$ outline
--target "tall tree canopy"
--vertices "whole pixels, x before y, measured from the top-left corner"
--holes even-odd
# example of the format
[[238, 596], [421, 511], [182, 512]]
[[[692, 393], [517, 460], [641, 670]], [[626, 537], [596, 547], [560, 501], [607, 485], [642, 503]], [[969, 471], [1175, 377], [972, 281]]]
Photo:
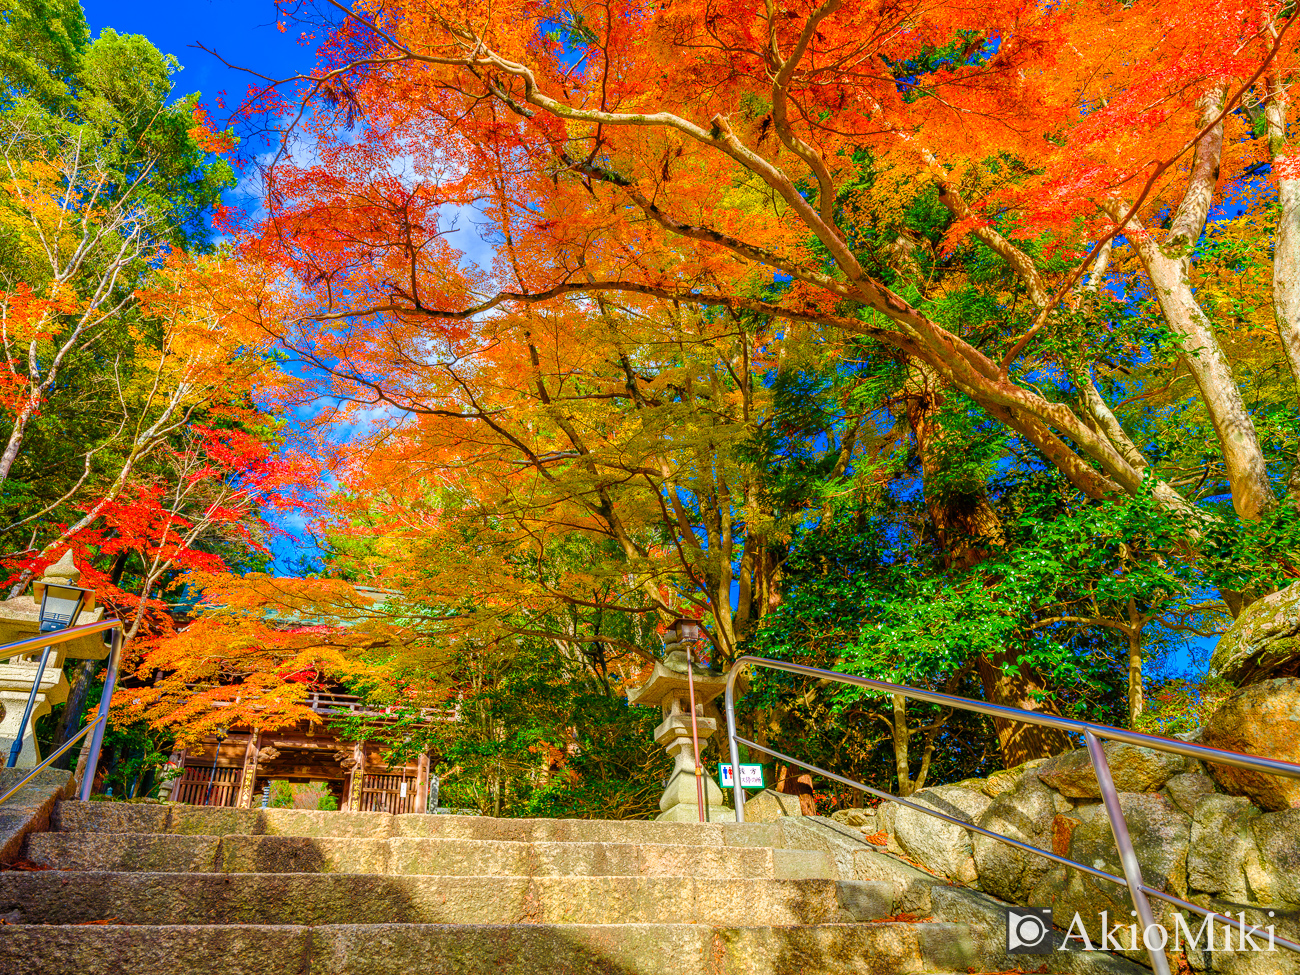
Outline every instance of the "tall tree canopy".
[[[1097, 294], [1118, 236], [1135, 255], [1128, 297], [1149, 296], [1166, 339], [1162, 349], [1217, 448], [1196, 460], [1229, 491], [1238, 516], [1255, 520], [1275, 506], [1295, 449], [1262, 438], [1222, 342], [1190, 279], [1211, 209], [1260, 162], [1277, 162], [1274, 354], [1300, 370], [1300, 307], [1288, 297], [1297, 267], [1295, 183], [1288, 170], [1288, 77], [1296, 59], [1288, 8], [1273, 4], [1073, 3], [1056, 5], [850, 4], [519, 5], [361, 4], [336, 20], [321, 73], [305, 86], [298, 112], [320, 143], [318, 166], [277, 165], [259, 252], [303, 285], [302, 315], [330, 355], [381, 381], [396, 348], [469, 336], [484, 313], [559, 305], [595, 295], [651, 296], [685, 305], [769, 314], [796, 329], [831, 329], [870, 337], [922, 364], [942, 385], [961, 391], [1049, 460], [1089, 497], [1137, 493], [1148, 476], [1162, 505], [1188, 509], [1176, 472], [1188, 458], [1163, 456], [1126, 413], [1122, 376], [1153, 351]], [[439, 212], [447, 204], [476, 206], [499, 246], [491, 274], [464, 274], [439, 234]], [[954, 314], [954, 299], [991, 275], [990, 305]], [[916, 281], [890, 280], [901, 248], [922, 264]], [[935, 215], [929, 199], [948, 213], [940, 240], [933, 240]]]
[[[248, 313], [300, 365], [346, 429], [328, 539], [332, 570], [403, 591], [427, 640], [527, 638], [655, 655], [646, 620], [686, 608], [704, 615], [719, 663], [731, 659], [786, 599], [857, 564], [877, 595], [904, 573], [914, 618], [873, 596], [873, 616], [845, 615], [846, 632], [893, 619], [887, 658], [920, 681], [977, 674], [987, 697], [1031, 708], [1076, 706], [1053, 689], [1106, 656], [1127, 674], [1130, 721], [1142, 711], [1141, 661], [1151, 632], [1206, 632], [1206, 612], [1231, 611], [1295, 575], [1292, 491], [1300, 436], [1295, 417], [1300, 371], [1300, 180], [1291, 168], [1289, 83], [1298, 61], [1290, 8], [1279, 4], [1069, 3], [1042, 6], [878, 3], [450, 4], [410, 2], [318, 5], [322, 63], [312, 75], [256, 87], [247, 108], [280, 124], [285, 144], [267, 170], [265, 218], [241, 241], [240, 256], [259, 283]], [[824, 555], [843, 517], [876, 527], [883, 557]], [[958, 647], [931, 639], [945, 622], [998, 604], [1003, 618]], [[1051, 734], [1018, 744], [998, 729], [1005, 760], [1063, 748]], [[451, 245], [455, 233], [475, 232], [493, 248], [491, 262], [477, 266]], [[1109, 541], [1046, 566], [1034, 558], [1060, 556], [1091, 530]], [[845, 666], [873, 644], [859, 633], [832, 648]], [[801, 580], [784, 579], [789, 553], [800, 549]]]

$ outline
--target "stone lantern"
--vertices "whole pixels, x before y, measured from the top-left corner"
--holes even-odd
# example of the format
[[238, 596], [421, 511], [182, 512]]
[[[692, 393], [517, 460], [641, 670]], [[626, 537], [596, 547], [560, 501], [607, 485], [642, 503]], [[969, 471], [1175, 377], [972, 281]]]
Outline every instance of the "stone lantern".
[[[105, 659], [110, 651], [101, 634], [94, 634], [54, 647], [48, 660], [25, 732], [17, 767], [34, 767], [40, 760], [33, 729], [37, 718], [49, 713], [53, 705], [66, 701], [69, 687], [61, 666], [66, 659]], [[45, 585], [75, 585], [81, 578], [69, 551], [59, 561], [47, 568], [42, 578], [33, 587], [34, 596], [20, 596], [0, 602], [0, 643], [9, 643], [37, 635], [40, 629], [41, 591]], [[0, 662], [0, 756], [7, 756], [18, 733], [26, 703], [36, 676], [41, 650]], [[82, 610], [72, 625], [84, 625], [100, 621], [104, 616], [102, 608]]]
[[[673, 633], [674, 642], [665, 644], [666, 654], [664, 661], [656, 663], [648, 683], [629, 692], [629, 704], [660, 707], [663, 721], [655, 730], [655, 739], [674, 761], [673, 770], [659, 805], [661, 810], [658, 821], [700, 822], [693, 730], [697, 730], [701, 749], [717, 729], [718, 719], [704, 715], [706, 706], [725, 691], [727, 677], [699, 664], [689, 665], [687, 650]], [[725, 805], [721, 789], [704, 769], [700, 769], [705, 806], [703, 820], [710, 822], [735, 821], [734, 810]], [[695, 703], [695, 719], [693, 724], [689, 704], [692, 680]]]

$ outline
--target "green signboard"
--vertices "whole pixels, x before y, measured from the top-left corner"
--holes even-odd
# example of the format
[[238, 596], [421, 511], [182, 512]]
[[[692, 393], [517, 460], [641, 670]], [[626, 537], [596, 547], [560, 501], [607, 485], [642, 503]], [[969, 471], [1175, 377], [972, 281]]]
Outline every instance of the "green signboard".
[[[740, 783], [743, 788], [761, 789], [765, 787], [763, 776], [763, 768], [761, 764], [740, 764]], [[724, 789], [730, 789], [735, 786], [731, 763], [718, 763], [719, 785]]]

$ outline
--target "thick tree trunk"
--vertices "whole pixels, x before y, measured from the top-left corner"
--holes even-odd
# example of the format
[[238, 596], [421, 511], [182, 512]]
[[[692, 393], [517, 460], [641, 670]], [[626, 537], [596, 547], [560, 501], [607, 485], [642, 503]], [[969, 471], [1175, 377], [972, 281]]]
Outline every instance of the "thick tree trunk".
[[[95, 660], [84, 660], [75, 670], [69, 690], [65, 708], [51, 746], [52, 750], [56, 749], [80, 730], [82, 714], [92, 681], [102, 662]], [[68, 769], [73, 759], [73, 750], [69, 750], [55, 762], [55, 766], [61, 769]]]
[[[1039, 700], [1035, 693], [1046, 691], [1042, 681], [1025, 666], [1006, 674], [1001, 667], [1005, 664], [1016, 664], [1019, 656], [1009, 649], [992, 656], [981, 656], [976, 664], [983, 685], [985, 699], [991, 703], [1047, 714], [1057, 714], [1056, 708], [1047, 700]], [[1048, 757], [1072, 749], [1073, 744], [1064, 732], [1022, 722], [993, 719], [1004, 769], [1011, 769], [1031, 760]]]
[[[1265, 109], [1270, 156], [1278, 186], [1279, 212], [1275, 233], [1272, 283], [1275, 321], [1293, 380], [1297, 398], [1300, 398], [1300, 174], [1288, 158], [1289, 146], [1287, 127], [1289, 99], [1282, 77], [1275, 73], [1269, 79], [1268, 98]], [[1300, 460], [1296, 461], [1289, 476], [1288, 493], [1294, 498], [1300, 497]]]
[[798, 771], [788, 766], [783, 765], [778, 769], [776, 784], [776, 791], [785, 794], [799, 796], [801, 814], [808, 816], [817, 815], [817, 810], [811, 773]]
[[952, 443], [941, 428], [939, 416], [945, 402], [944, 382], [923, 361], [909, 357], [906, 392], [907, 418], [914, 437], [922, 468], [924, 498], [936, 538], [951, 567], [966, 570], [983, 561], [1005, 541], [999, 516], [989, 503], [983, 489], [963, 493], [937, 490], [934, 485], [947, 465], [947, 451], [960, 449], [960, 445]]
[[910, 733], [906, 712], [906, 698], [902, 695], [892, 695], [893, 715], [891, 730], [897, 780], [898, 784], [898, 795], [905, 797], [911, 796], [914, 790], [910, 774], [909, 743]]
[[7, 480], [24, 438], [26, 427], [34, 414], [39, 403], [38, 399], [34, 397], [29, 397], [15, 418], [10, 436], [3, 451], [0, 455], [0, 483]]
[[1140, 637], [1134, 633], [1129, 635], [1128, 674], [1128, 723], [1130, 728], [1135, 727], [1138, 718], [1144, 710], [1144, 693], [1142, 680], [1143, 657]]
[[[1255, 426], [1211, 323], [1198, 303], [1189, 279], [1192, 254], [1202, 234], [1217, 184], [1224, 137], [1222, 120], [1207, 131], [1196, 145], [1187, 189], [1173, 217], [1163, 244], [1150, 237], [1135, 219], [1130, 222], [1133, 233], [1129, 236], [1147, 273], [1167, 324], [1180, 337], [1181, 357], [1198, 388], [1219, 441], [1236, 511], [1242, 519], [1256, 520], [1276, 504]], [[1202, 123], [1209, 124], [1220, 111], [1222, 92], [1207, 97], [1202, 104]]]
[[1130, 597], [1127, 602], [1127, 612], [1129, 624], [1125, 631], [1128, 643], [1128, 724], [1130, 728], [1135, 727], [1136, 721], [1144, 709], [1144, 693], [1142, 681], [1143, 653], [1142, 627], [1143, 621], [1138, 611], [1135, 599]]

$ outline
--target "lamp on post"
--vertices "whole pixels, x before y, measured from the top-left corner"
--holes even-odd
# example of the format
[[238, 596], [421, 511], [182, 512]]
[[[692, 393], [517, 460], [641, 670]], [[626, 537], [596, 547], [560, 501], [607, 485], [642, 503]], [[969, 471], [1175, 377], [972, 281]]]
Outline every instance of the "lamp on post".
[[701, 762], [693, 676], [694, 661], [693, 648], [703, 639], [703, 630], [698, 620], [680, 617], [673, 623], [678, 642], [686, 647], [689, 701], [692, 731], [694, 770], [696, 781], [698, 818], [701, 823], [705, 822], [705, 792]]
[[[44, 634], [65, 629], [74, 624], [86, 604], [93, 606], [93, 590], [47, 579], [37, 583], [33, 588], [35, 594], [40, 596], [39, 633]], [[47, 646], [42, 651], [24, 713], [6, 763], [6, 767], [15, 767], [23, 746], [26, 731], [52, 648]]]

